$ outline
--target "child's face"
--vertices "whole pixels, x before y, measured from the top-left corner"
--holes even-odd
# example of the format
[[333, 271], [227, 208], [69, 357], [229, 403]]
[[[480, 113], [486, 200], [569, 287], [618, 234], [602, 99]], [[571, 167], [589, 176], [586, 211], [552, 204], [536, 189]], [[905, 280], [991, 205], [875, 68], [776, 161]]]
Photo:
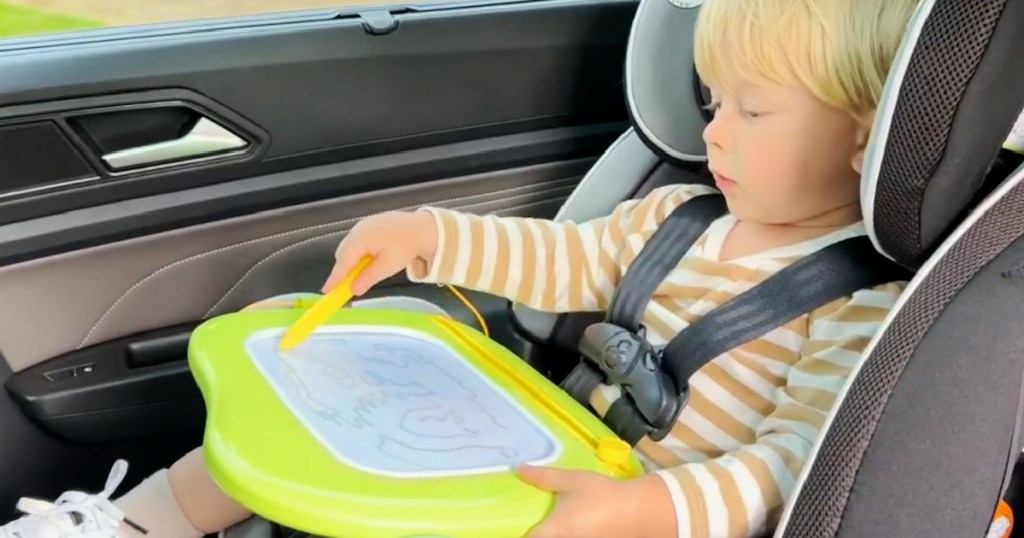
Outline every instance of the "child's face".
[[859, 182], [864, 143], [868, 130], [848, 112], [826, 105], [805, 90], [768, 84], [743, 84], [732, 95], [711, 89], [716, 107], [715, 117], [704, 131], [710, 168], [727, 201], [730, 212], [739, 219], [772, 225], [838, 226], [859, 220]]

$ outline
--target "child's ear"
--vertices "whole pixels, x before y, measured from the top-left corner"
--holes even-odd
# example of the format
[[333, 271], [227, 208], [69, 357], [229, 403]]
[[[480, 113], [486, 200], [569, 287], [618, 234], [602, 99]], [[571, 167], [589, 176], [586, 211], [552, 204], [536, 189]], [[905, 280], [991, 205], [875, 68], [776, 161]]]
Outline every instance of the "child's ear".
[[865, 149], [862, 147], [858, 147], [851, 159], [851, 165], [855, 172], [859, 175], [863, 175], [863, 166], [865, 153]]
[[856, 137], [856, 145], [850, 161], [852, 167], [858, 175], [862, 175], [865, 155], [866, 150], [872, 126], [873, 114], [866, 119], [858, 122]]

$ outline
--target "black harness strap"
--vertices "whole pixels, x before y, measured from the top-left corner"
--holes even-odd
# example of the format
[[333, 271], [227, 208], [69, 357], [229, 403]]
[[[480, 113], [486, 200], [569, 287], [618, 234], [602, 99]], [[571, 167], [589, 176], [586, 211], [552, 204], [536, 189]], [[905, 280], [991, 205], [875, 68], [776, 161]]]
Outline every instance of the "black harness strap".
[[825, 305], [860, 290], [908, 278], [909, 272], [879, 254], [867, 237], [860, 236], [835, 243], [795, 262], [746, 292], [719, 306], [676, 335], [659, 354], [643, 336], [642, 317], [654, 291], [710, 224], [725, 211], [724, 199], [710, 195], [693, 199], [676, 209], [646, 244], [626, 274], [612, 301], [606, 321], [588, 327], [579, 343], [582, 360], [561, 385], [580, 402], [585, 404], [598, 384], [610, 382], [623, 388], [623, 393], [603, 417], [608, 426], [630, 444], [635, 444], [646, 435], [657, 441], [667, 435], [688, 399], [690, 377], [711, 360]]
[[908, 271], [879, 254], [867, 236], [859, 236], [835, 243], [795, 262], [746, 292], [733, 298], [697, 320], [671, 340], [662, 352], [662, 363], [678, 387], [685, 387], [690, 377], [708, 361], [768, 333], [772, 330], [843, 297], [850, 296], [857, 291], [908, 278]]
[[[690, 249], [712, 222], [724, 214], [727, 209], [723, 196], [710, 194], [696, 197], [675, 208], [646, 243], [624, 276], [611, 301], [611, 306], [604, 318], [608, 321], [636, 333], [640, 331], [643, 312], [657, 287]], [[603, 374], [583, 359], [561, 383], [561, 387], [582, 404], [587, 405], [591, 394], [606, 379]], [[585, 331], [585, 326], [572, 331], [564, 326], [559, 334], [573, 334], [572, 348], [578, 348]], [[574, 319], [584, 320], [588, 318], [579, 317]]]
[[640, 331], [643, 314], [654, 292], [711, 224], [728, 210], [724, 197], [716, 194], [698, 196], [682, 204], [674, 210], [658, 228], [630, 266], [612, 298], [606, 320], [634, 332]]

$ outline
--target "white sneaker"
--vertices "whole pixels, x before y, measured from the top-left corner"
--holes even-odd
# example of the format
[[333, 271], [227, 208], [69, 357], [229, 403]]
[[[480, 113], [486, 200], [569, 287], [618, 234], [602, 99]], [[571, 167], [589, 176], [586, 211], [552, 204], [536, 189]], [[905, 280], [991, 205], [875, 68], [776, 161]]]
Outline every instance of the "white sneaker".
[[110, 497], [125, 477], [128, 466], [124, 460], [118, 460], [112, 468], [103, 491], [97, 494], [89, 494], [77, 491], [70, 491], [63, 494], [54, 503], [28, 498], [20, 499], [16, 508], [26, 515], [0, 528], [0, 538], [126, 538], [119, 529], [122, 522], [139, 530], [140, 534], [145, 534], [146, 530], [125, 519], [124, 514], [111, 502]]

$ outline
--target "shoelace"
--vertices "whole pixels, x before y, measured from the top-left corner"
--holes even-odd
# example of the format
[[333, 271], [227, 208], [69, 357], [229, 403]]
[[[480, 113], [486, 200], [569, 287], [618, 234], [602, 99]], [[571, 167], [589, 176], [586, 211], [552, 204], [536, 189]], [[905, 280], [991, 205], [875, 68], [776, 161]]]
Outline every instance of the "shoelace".
[[32, 498], [21, 498], [16, 506], [18, 510], [32, 517], [51, 517], [62, 513], [70, 518], [84, 531], [79, 535], [85, 538], [118, 538], [117, 530], [122, 521], [142, 534], [148, 534], [147, 530], [125, 517], [122, 511], [115, 506], [110, 499], [114, 492], [126, 476], [128, 465], [125, 460], [117, 460], [110, 471], [104, 489], [98, 494], [89, 494], [78, 491], [70, 491], [63, 493], [54, 503]]

